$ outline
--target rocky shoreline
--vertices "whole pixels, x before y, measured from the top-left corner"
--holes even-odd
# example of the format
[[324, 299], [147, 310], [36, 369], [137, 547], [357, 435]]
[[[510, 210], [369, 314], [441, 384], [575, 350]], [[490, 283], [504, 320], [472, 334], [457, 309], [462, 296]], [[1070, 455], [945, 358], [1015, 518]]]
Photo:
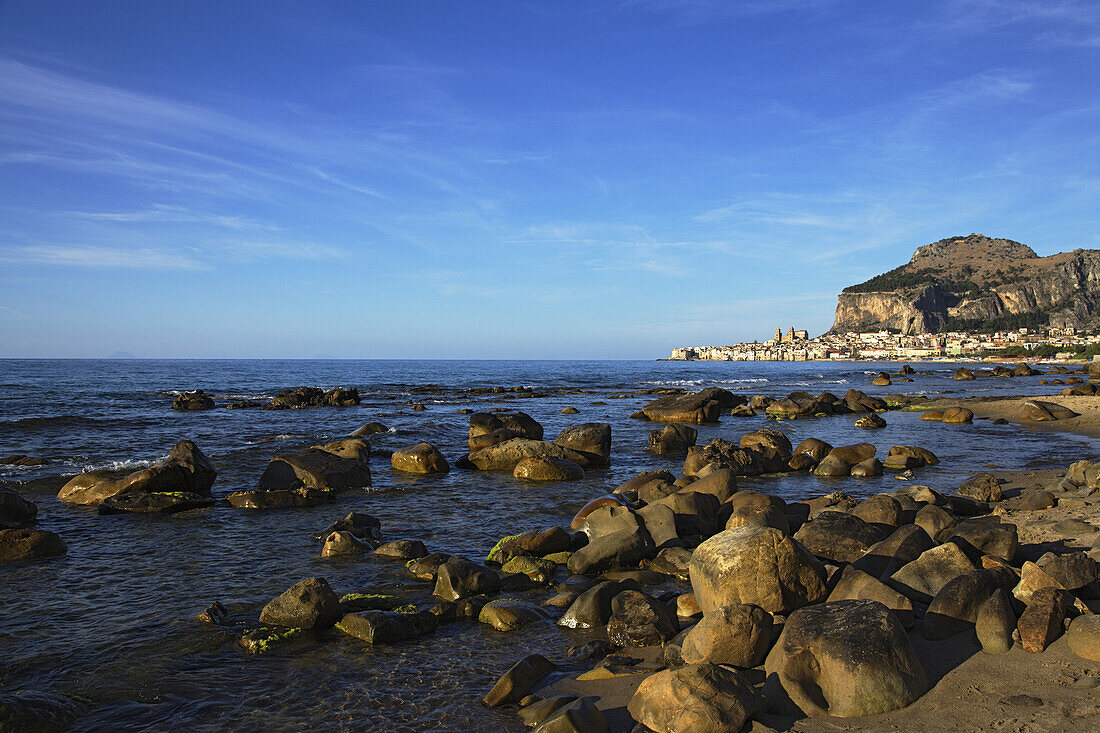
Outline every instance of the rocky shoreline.
[[[321, 558], [383, 557], [420, 586], [411, 599], [369, 588], [334, 588], [321, 576], [303, 579], [274, 599], [245, 608], [215, 602], [197, 614], [198, 622], [229, 632], [252, 655], [303, 644], [322, 645], [336, 633], [373, 645], [410, 644], [451, 624], [478, 623], [515, 637], [517, 661], [485, 695], [486, 706], [514, 706], [523, 723], [540, 731], [832, 730], [836, 717], [852, 730], [914, 729], [945, 725], [968, 729], [1085, 729], [1100, 722], [1094, 689], [1100, 682], [1100, 632], [1092, 616], [1100, 607], [1100, 463], [1080, 462], [1059, 471], [976, 474], [950, 494], [919, 484], [920, 471], [939, 459], [921, 446], [893, 445], [881, 458], [869, 439], [891, 409], [938, 413], [945, 427], [984, 418], [1100, 436], [1100, 407], [1094, 394], [1042, 398], [1074, 413], [1036, 421], [1027, 397], [939, 399], [861, 393], [743, 397], [715, 387], [693, 392], [662, 390], [633, 417], [655, 423], [646, 443], [653, 456], [684, 456], [680, 477], [665, 469], [643, 472], [582, 508], [569, 523], [502, 537], [483, 557], [463, 557], [416, 538], [385, 538], [385, 526], [367, 514], [352, 513], [313, 535]], [[375, 422], [345, 439], [273, 457], [254, 488], [213, 496], [218, 471], [193, 441], [181, 440], [165, 460], [137, 472], [87, 472], [68, 481], [58, 494], [63, 502], [96, 506], [101, 514], [178, 512], [225, 502], [239, 509], [288, 509], [325, 504], [372, 485], [371, 459], [387, 459], [393, 471], [430, 478], [454, 470], [502, 473], [533, 483], [575, 481], [613, 460], [610, 424], [580, 422], [547, 441], [542, 424], [522, 411], [470, 413], [466, 454], [452, 462], [433, 443], [422, 441], [388, 453], [371, 449], [369, 435], [386, 429]], [[0, 562], [45, 562], [66, 548], [58, 535], [34, 528], [37, 508], [12, 489], [0, 490]], [[744, 478], [773, 475], [866, 476], [886, 473], [899, 479], [898, 489], [859, 500], [841, 491], [795, 502], [738, 485]], [[80, 701], [0, 693], [0, 730], [79, 717]], [[794, 447], [782, 430], [785, 419], [855, 415], [852, 444], [837, 446], [810, 437]], [[524, 653], [523, 626], [549, 622], [591, 634], [564, 659]], [[770, 416], [774, 426], [697, 446], [696, 426], [758, 414]], [[301, 390], [286, 393], [298, 406], [350, 404], [351, 397]]]

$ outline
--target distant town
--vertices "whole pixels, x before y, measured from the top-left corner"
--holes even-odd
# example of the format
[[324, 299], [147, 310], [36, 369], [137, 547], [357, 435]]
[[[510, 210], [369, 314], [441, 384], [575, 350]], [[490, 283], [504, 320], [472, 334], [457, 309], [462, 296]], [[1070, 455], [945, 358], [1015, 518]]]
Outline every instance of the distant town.
[[856, 333], [830, 333], [811, 339], [806, 330], [790, 329], [784, 334], [778, 326], [773, 338], [763, 342], [739, 343], [727, 346], [705, 346], [674, 348], [669, 360], [749, 361], [801, 361], [865, 359], [870, 360], [914, 359], [922, 360], [995, 357], [999, 355], [1029, 355], [1039, 358], [1064, 359], [1092, 354], [1100, 349], [1100, 335], [1086, 335], [1069, 326], [1064, 328], [1020, 329], [989, 334], [961, 332], [905, 335], [888, 331]]

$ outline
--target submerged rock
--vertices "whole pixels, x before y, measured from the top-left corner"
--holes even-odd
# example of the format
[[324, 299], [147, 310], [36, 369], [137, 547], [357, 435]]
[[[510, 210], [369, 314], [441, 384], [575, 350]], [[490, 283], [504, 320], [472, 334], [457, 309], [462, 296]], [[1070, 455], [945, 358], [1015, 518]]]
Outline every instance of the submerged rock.
[[26, 499], [16, 491], [7, 489], [0, 489], [0, 529], [14, 529], [24, 527], [34, 522], [38, 511], [37, 505]]
[[321, 628], [333, 625], [341, 617], [340, 601], [325, 579], [315, 577], [302, 580], [268, 603], [263, 609], [260, 616], [261, 623], [275, 626], [301, 628]]
[[515, 664], [501, 676], [483, 700], [485, 706], [492, 707], [516, 703], [532, 691], [538, 681], [555, 669], [554, 665], [542, 655], [534, 654], [526, 657]]
[[41, 558], [63, 554], [67, 551], [67, 547], [58, 535], [52, 532], [36, 529], [0, 529], [0, 564]]
[[58, 494], [60, 500], [69, 503], [87, 505], [96, 505], [114, 496], [130, 493], [167, 493], [184, 492], [209, 496], [217, 473], [213, 464], [191, 440], [181, 440], [172, 449], [167, 458], [149, 467], [118, 478], [112, 472], [96, 471], [83, 473], [73, 478], [62, 487]]
[[358, 438], [351, 438], [287, 454], [281, 454], [274, 457], [260, 478], [259, 489], [270, 491], [293, 491], [301, 488], [319, 490], [337, 490], [370, 487], [372, 482], [369, 461], [371, 449], [368, 441]]
[[345, 614], [334, 626], [339, 630], [373, 645], [392, 644], [420, 637], [434, 632], [438, 623], [436, 616], [427, 610], [406, 613], [377, 610], [371, 610]]

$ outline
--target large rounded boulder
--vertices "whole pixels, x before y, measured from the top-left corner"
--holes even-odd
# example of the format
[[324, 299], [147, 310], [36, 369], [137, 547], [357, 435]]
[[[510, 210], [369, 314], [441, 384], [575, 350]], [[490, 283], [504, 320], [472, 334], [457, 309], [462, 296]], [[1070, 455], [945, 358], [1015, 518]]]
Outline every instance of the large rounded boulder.
[[555, 438], [554, 443], [562, 447], [582, 453], [589, 457], [589, 466], [608, 466], [610, 462], [612, 435], [611, 426], [607, 423], [586, 423], [567, 427]]
[[422, 474], [428, 474], [445, 473], [449, 471], [449, 465], [442, 453], [432, 443], [422, 442], [414, 446], [396, 451], [391, 455], [391, 465], [394, 469], [405, 473]]
[[776, 695], [784, 693], [808, 716], [854, 717], [879, 714], [906, 707], [925, 693], [930, 688], [926, 675], [900, 622], [884, 604], [870, 600], [844, 600], [798, 609], [788, 617], [782, 633], [765, 661], [766, 691]]
[[700, 663], [664, 670], [643, 680], [628, 705], [628, 710], [633, 718], [648, 729], [660, 733], [708, 733], [714, 731], [739, 731], [748, 719], [763, 708], [763, 701], [750, 682], [737, 671], [709, 663]]
[[757, 526], [743, 526], [718, 533], [698, 546], [693, 553], [689, 568], [689, 573], [696, 599], [704, 613], [735, 603], [756, 605], [770, 612], [785, 614], [806, 605], [822, 601], [827, 597], [825, 568], [807, 549], [779, 529]]
[[87, 505], [97, 505], [110, 498], [121, 494], [142, 492], [149, 493], [184, 492], [210, 496], [212, 485], [217, 475], [214, 465], [193, 441], [181, 440], [171, 450], [167, 458], [146, 468], [118, 478], [116, 474], [100, 471], [82, 473], [65, 484], [58, 493], [58, 498], [67, 503]]

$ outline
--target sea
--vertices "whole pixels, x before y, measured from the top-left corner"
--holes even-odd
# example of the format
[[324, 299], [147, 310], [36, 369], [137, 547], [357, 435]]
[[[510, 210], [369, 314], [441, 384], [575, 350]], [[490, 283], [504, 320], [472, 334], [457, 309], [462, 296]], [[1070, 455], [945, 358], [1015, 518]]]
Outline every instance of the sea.
[[[385, 539], [420, 539], [431, 549], [481, 561], [501, 536], [568, 523], [580, 507], [643, 470], [666, 468], [679, 475], [683, 457], [656, 457], [645, 452], [647, 433], [658, 426], [628, 417], [653, 398], [640, 390], [719, 386], [739, 394], [781, 396], [795, 390], [960, 396], [1058, 393], [1060, 385], [1040, 385], [1037, 377], [954, 382], [955, 363], [916, 364], [912, 382], [873, 388], [871, 374], [897, 371], [901, 363], [412, 360], [0, 360], [0, 455], [23, 454], [46, 459], [41, 467], [0, 466], [0, 479], [39, 505], [38, 527], [59, 533], [69, 547], [63, 557], [0, 567], [0, 692], [37, 691], [65, 695], [88, 703], [73, 731], [190, 730], [523, 731], [514, 711], [484, 708], [481, 699], [501, 673], [526, 654], [542, 653], [567, 671], [585, 664], [569, 660], [569, 649], [590, 639], [590, 632], [561, 629], [548, 620], [506, 634], [472, 621], [444, 625], [432, 637], [376, 648], [333, 630], [303, 636], [260, 656], [247, 654], [238, 644], [241, 628], [199, 624], [194, 616], [218, 600], [238, 618], [255, 618], [265, 603], [302, 578], [323, 576], [337, 592], [393, 593], [427, 608], [432, 587], [409, 576], [401, 564], [368, 555], [324, 560], [314, 535], [351, 510], [378, 517]], [[70, 477], [90, 469], [139, 469], [163, 458], [179, 439], [192, 439], [217, 465], [216, 497], [254, 486], [272, 456], [345, 437], [366, 422], [382, 422], [389, 431], [369, 439], [380, 452], [431, 441], [453, 462], [465, 453], [469, 417], [459, 410], [489, 411], [500, 408], [524, 411], [543, 424], [549, 440], [569, 424], [610, 422], [613, 433], [612, 465], [571, 483], [530, 484], [502, 474], [453, 469], [444, 476], [416, 477], [394, 473], [385, 457], [372, 458], [373, 488], [342, 493], [336, 502], [312, 508], [261, 511], [233, 509], [226, 504], [172, 515], [99, 515], [95, 508], [62, 505], [55, 494]], [[922, 445], [939, 455], [940, 465], [917, 470], [913, 482], [952, 492], [966, 476], [984, 469], [1058, 468], [1098, 453], [1095, 439], [980, 421], [952, 427], [918, 420], [918, 412], [886, 412], [887, 427], [872, 432], [854, 427], [854, 415], [777, 422], [759, 417], [724, 417], [718, 425], [699, 426], [699, 445], [718, 437], [736, 441], [744, 433], [766, 426], [781, 429], [795, 443], [813, 436], [837, 445], [869, 440], [884, 456], [891, 445]], [[795, 500], [840, 490], [860, 498], [900, 487], [890, 473], [882, 477], [831, 479], [802, 474], [743, 479], [741, 485]], [[361, 405], [276, 411], [222, 409], [230, 400], [267, 400], [283, 389], [306, 386], [359, 388]], [[170, 408], [174, 395], [202, 388], [219, 403], [212, 411], [180, 412]]]

